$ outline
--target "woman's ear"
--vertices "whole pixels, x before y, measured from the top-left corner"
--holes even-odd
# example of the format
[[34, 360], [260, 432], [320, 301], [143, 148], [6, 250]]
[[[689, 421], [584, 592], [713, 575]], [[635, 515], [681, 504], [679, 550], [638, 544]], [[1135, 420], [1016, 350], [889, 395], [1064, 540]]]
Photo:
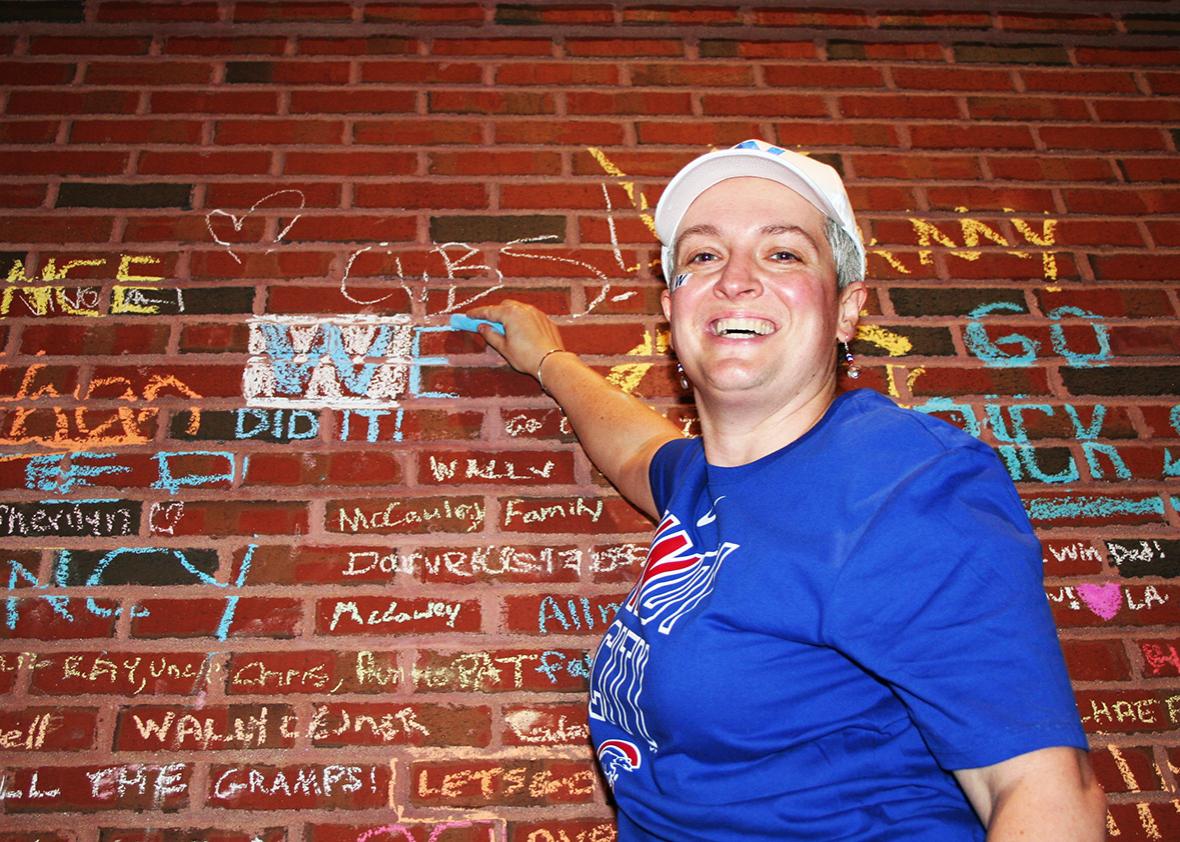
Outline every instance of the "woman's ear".
[[837, 340], [848, 344], [854, 338], [862, 309], [867, 298], [868, 289], [863, 282], [854, 282], [839, 291], [839, 296], [837, 308]]

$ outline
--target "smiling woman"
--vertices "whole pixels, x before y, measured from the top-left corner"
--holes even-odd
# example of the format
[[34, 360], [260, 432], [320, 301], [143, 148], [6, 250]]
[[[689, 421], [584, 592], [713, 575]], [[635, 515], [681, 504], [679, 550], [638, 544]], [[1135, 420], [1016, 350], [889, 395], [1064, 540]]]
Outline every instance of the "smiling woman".
[[482, 326], [479, 333], [519, 371], [534, 375], [561, 406], [590, 458], [627, 498], [659, 521], [642, 574], [607, 631], [594, 659], [589, 708], [591, 735], [619, 808], [619, 840], [759, 840], [812, 839], [1000, 840], [1037, 833], [1041, 839], [1099, 840], [1104, 833], [1104, 802], [1083, 752], [1086, 746], [1041, 584], [1040, 550], [1010, 479], [990, 448], [946, 423], [897, 406], [867, 389], [836, 395], [835, 348], [853, 337], [865, 297], [863, 245], [840, 176], [824, 164], [758, 140], [691, 161], [668, 185], [655, 215], [668, 287], [661, 298], [676, 354], [692, 383], [703, 434], [693, 441], [636, 399], [614, 389], [563, 347], [558, 329], [542, 313], [517, 301], [475, 309], [471, 315], [504, 323], [504, 336]]

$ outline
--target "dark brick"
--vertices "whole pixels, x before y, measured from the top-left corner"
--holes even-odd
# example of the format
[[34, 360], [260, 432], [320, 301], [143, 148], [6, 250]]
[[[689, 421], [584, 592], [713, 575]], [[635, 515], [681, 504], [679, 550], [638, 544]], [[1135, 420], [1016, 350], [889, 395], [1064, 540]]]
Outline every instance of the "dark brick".
[[207, 288], [183, 288], [183, 311], [177, 310], [189, 314], [247, 314], [252, 312], [255, 289], [251, 287]]
[[313, 410], [293, 410], [242, 409], [238, 410], [201, 410], [196, 432], [190, 432], [193, 419], [189, 411], [176, 412], [171, 418], [169, 436], [175, 440], [196, 441], [228, 441], [245, 440], [272, 443], [284, 443], [314, 439], [318, 434], [320, 423], [318, 413]]
[[108, 537], [134, 535], [138, 533], [143, 503], [136, 501], [104, 501], [94, 502], [78, 501], [74, 502], [30, 502], [0, 503], [0, 536], [23, 537]]
[[448, 216], [432, 217], [430, 224], [430, 237], [437, 242], [507, 242], [535, 236], [557, 236], [557, 243], [565, 240], [565, 218], [561, 216], [530, 215], [526, 216]]
[[[906, 355], [927, 356], [951, 356], [956, 353], [950, 329], [942, 327], [924, 327], [887, 325], [888, 331], [903, 336], [911, 342], [911, 349]], [[874, 343], [858, 338], [852, 343], [851, 350], [855, 355], [879, 356], [888, 355], [887, 351]]]
[[174, 208], [191, 210], [191, 184], [155, 183], [135, 184], [117, 184], [74, 182], [61, 184], [56, 204], [58, 208]]
[[1180, 33], [1180, 15], [1145, 14], [1123, 16], [1128, 32], [1139, 33]]
[[1099, 368], [1082, 368], [1062, 367], [1061, 375], [1068, 391], [1074, 395], [1180, 395], [1180, 365], [1165, 366], [1114, 366]]
[[[210, 577], [216, 573], [218, 566], [217, 550], [196, 548], [176, 549], [152, 548], [138, 548], [107, 551], [60, 550], [56, 569], [66, 571], [65, 587], [91, 584], [104, 586], [125, 585], [162, 586], [167, 585], [192, 585], [200, 582], [196, 575], [185, 567], [184, 563]], [[62, 554], [66, 555], [65, 564], [61, 563]]]
[[1121, 576], [1126, 578], [1143, 577], [1160, 577], [1171, 578], [1180, 577], [1180, 540], [1169, 540], [1157, 538], [1145, 538], [1140, 540], [1131, 539], [1107, 540], [1106, 542], [1111, 561], [1116, 565]]
[[81, 23], [84, 19], [85, 0], [9, 0], [9, 2], [0, 2], [0, 22], [38, 22], [61, 23]]
[[889, 290], [889, 296], [898, 314], [908, 316], [935, 315], [966, 315], [981, 305], [999, 302], [1011, 303], [1017, 305], [1021, 314], [1027, 312], [1023, 294], [1019, 290], [990, 288], [982, 289], [954, 288], [895, 288]]
[[964, 63], [988, 63], [1030, 65], [1069, 65], [1069, 57], [1064, 47], [1055, 45], [997, 45], [970, 43], [960, 43], [953, 46], [954, 55], [957, 61]]
[[235, 84], [268, 83], [272, 81], [273, 71], [273, 64], [269, 62], [254, 62], [244, 61], [242, 62], [227, 62], [226, 69], [225, 82]]

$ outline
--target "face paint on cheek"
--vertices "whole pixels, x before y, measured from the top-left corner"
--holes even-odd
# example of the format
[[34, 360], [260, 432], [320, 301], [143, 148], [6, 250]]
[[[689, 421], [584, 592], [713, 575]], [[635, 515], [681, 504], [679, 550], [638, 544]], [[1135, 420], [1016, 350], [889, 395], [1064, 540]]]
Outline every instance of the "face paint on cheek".
[[669, 291], [674, 292], [692, 277], [692, 272], [684, 272], [675, 276], [669, 286]]

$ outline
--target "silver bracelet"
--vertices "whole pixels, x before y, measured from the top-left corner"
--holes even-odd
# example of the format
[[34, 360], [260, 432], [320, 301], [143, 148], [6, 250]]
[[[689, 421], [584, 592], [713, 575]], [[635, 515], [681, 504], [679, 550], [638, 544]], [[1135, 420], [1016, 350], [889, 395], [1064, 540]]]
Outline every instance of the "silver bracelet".
[[544, 384], [542, 376], [542, 370], [544, 362], [552, 355], [556, 353], [573, 353], [573, 352], [557, 347], [547, 350], [538, 363], [536, 374], [536, 378], [542, 390], [547, 394], [549, 393]]

